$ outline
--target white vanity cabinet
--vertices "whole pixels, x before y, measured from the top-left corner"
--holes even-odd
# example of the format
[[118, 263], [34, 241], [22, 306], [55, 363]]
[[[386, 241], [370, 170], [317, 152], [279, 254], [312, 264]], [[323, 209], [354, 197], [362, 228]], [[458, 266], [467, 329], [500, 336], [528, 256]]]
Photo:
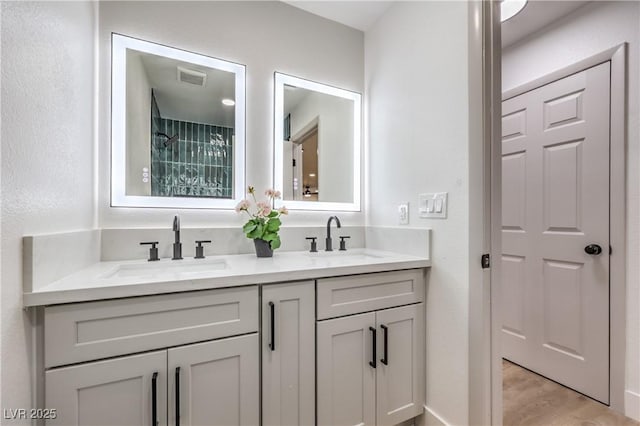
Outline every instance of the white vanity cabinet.
[[[46, 422], [52, 425], [154, 425], [203, 425], [259, 425], [259, 387], [258, 286], [248, 286], [230, 289], [213, 290], [46, 307], [44, 311], [45, 406], [56, 409], [57, 418]], [[98, 348], [105, 356], [94, 355]], [[109, 359], [93, 361], [111, 355]], [[130, 355], [134, 351], [143, 353]]]
[[424, 374], [425, 331], [424, 326], [424, 279], [422, 270], [403, 271], [317, 280], [318, 317], [323, 318], [335, 313], [344, 316], [319, 320], [317, 324], [317, 425], [395, 425], [423, 413], [425, 383]]
[[288, 426], [396, 425], [423, 413], [425, 384], [424, 367], [425, 340], [424, 331], [424, 269], [409, 269], [290, 282], [261, 284], [45, 306], [38, 311], [39, 370], [38, 407], [56, 410], [56, 418], [45, 421], [47, 425], [76, 426], [80, 425], [191, 426], [199, 425]]
[[262, 424], [266, 426], [287, 425], [315, 425], [315, 289], [313, 281], [263, 285], [262, 299]]
[[166, 425], [167, 377], [167, 361], [166, 350], [138, 355], [128, 356], [49, 370], [45, 375], [45, 390], [46, 406], [56, 410], [56, 419], [47, 420], [47, 425], [65, 426], [76, 425], [151, 425], [153, 418], [154, 386], [155, 390], [156, 421], [158, 425]]
[[186, 426], [205, 425], [259, 425], [259, 367], [258, 336], [254, 334], [168, 349], [169, 398], [169, 424]]

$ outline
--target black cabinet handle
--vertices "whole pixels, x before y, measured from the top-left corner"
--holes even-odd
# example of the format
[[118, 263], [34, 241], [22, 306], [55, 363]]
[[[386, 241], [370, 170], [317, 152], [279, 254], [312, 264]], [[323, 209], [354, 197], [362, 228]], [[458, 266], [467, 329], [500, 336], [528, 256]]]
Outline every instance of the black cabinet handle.
[[269, 347], [271, 351], [275, 351], [275, 306], [273, 302], [269, 302], [268, 304], [270, 309], [270, 340]]
[[175, 372], [175, 422], [176, 426], [180, 426], [180, 367], [176, 367]]
[[387, 326], [383, 325], [379, 325], [383, 331], [383, 357], [380, 361], [385, 365], [388, 365], [388, 330]]
[[158, 421], [157, 418], [157, 380], [158, 372], [154, 372], [152, 378], [152, 426], [157, 426]]
[[372, 333], [372, 359], [369, 363], [370, 367], [376, 368], [376, 329], [372, 327], [369, 327], [369, 329]]

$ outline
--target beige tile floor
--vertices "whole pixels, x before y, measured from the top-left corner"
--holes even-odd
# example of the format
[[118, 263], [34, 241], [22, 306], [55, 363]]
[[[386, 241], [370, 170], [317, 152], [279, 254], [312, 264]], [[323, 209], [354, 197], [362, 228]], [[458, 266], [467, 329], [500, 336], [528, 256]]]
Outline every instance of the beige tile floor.
[[525, 425], [530, 426], [568, 426], [572, 425], [589, 426], [638, 426], [639, 423], [611, 410], [606, 406], [572, 390], [536, 374], [508, 361], [503, 360], [503, 421], [505, 426]]

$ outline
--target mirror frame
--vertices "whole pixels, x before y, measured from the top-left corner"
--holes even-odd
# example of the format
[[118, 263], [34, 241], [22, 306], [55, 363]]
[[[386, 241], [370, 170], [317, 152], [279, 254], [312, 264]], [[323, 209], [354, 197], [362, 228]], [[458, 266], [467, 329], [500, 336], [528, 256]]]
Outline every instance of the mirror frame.
[[354, 101], [353, 116], [354, 123], [353, 146], [353, 156], [354, 160], [353, 175], [353, 202], [306, 201], [288, 200], [277, 200], [276, 207], [286, 205], [288, 209], [295, 210], [340, 211], [361, 211], [361, 161], [362, 139], [361, 135], [362, 123], [362, 95], [358, 93], [281, 73], [275, 72], [274, 78], [275, 82], [274, 105], [274, 185], [275, 189], [283, 192], [284, 184], [283, 170], [284, 106], [284, 85], [290, 85]]
[[[112, 33], [112, 53], [111, 128], [111, 207], [185, 208], [232, 209], [245, 197], [245, 110], [246, 106], [245, 95], [245, 79], [246, 69], [245, 65], [235, 63], [114, 33]], [[133, 49], [138, 51], [235, 73], [235, 100], [234, 157], [233, 190], [234, 198], [230, 199], [189, 197], [138, 196], [126, 195], [126, 53], [127, 49]]]

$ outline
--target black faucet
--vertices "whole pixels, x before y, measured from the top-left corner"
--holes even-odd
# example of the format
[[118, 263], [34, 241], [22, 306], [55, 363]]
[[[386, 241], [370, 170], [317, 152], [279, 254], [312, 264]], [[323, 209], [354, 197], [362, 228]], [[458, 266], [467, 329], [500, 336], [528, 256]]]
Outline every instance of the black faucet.
[[339, 218], [336, 216], [331, 216], [328, 220], [327, 225], [327, 229], [326, 246], [325, 251], [333, 251], [332, 247], [332, 243], [330, 227], [332, 220], [334, 220], [335, 219], [337, 227], [341, 229], [341, 224]]
[[182, 254], [182, 245], [180, 241], [180, 220], [178, 215], [175, 215], [173, 223], [173, 229], [175, 237], [175, 241], [173, 245], [173, 255], [172, 260], [179, 260], [183, 259]]

